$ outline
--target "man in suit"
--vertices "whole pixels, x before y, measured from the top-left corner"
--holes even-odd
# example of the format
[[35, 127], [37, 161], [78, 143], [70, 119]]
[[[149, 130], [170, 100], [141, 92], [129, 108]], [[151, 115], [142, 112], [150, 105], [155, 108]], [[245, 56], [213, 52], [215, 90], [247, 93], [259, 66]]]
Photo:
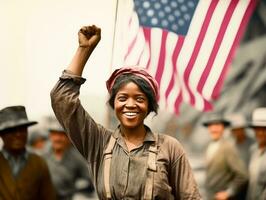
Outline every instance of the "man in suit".
[[0, 136], [3, 141], [3, 148], [0, 153], [0, 199], [7, 200], [53, 200], [56, 198], [54, 189], [52, 183], [47, 164], [40, 156], [28, 152], [26, 148], [27, 138], [28, 133], [27, 128], [37, 123], [37, 122], [28, 120], [24, 106], [11, 106], [0, 110]]
[[223, 136], [225, 127], [229, 126], [230, 122], [223, 118], [222, 114], [216, 113], [208, 113], [207, 118], [203, 124], [207, 128], [211, 138], [211, 141], [207, 148], [206, 155], [207, 164], [206, 167], [206, 184], [205, 182], [206, 189], [207, 199], [212, 200], [241, 199], [240, 195], [241, 191], [247, 183], [248, 179], [247, 174], [247, 170], [243, 162], [240, 158], [235, 147], [227, 140]]

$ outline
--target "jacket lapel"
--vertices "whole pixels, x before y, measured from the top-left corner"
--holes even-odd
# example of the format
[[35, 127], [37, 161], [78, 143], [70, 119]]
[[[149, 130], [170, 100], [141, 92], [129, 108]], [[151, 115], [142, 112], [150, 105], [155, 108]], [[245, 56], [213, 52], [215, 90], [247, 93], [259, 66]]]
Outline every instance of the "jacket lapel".
[[15, 199], [14, 196], [16, 193], [16, 184], [7, 160], [4, 157], [0, 151], [0, 186], [0, 194], [4, 194], [4, 196], [7, 196], [7, 199]]

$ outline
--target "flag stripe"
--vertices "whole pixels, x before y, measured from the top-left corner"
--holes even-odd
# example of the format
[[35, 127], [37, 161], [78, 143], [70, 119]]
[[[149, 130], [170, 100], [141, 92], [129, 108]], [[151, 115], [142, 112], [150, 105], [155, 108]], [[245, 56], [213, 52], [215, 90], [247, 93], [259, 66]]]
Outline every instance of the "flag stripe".
[[[135, 12], [128, 20], [128, 28], [125, 32], [129, 39], [127, 42], [127, 52], [125, 52], [125, 64], [130, 65], [135, 65], [146, 66], [151, 75], [155, 77], [159, 84], [160, 88], [160, 105], [178, 113], [181, 102], [186, 102], [192, 105], [198, 109], [206, 111], [212, 108], [211, 101], [215, 99], [219, 93], [229, 64], [231, 62], [234, 50], [239, 41], [244, 28], [256, 4], [256, 0], [213, 0], [183, 1], [178, 3], [178, 7], [170, 7], [176, 4], [171, 0], [164, 2], [158, 1], [155, 6], [151, 0], [134, 0], [138, 3], [135, 8], [139, 16]], [[171, 9], [170, 15], [164, 8]], [[173, 18], [176, 23], [172, 23]], [[188, 31], [182, 31], [188, 28]], [[185, 26], [181, 25], [186, 22]], [[160, 7], [158, 11], [158, 4]]]
[[176, 67], [176, 64], [175, 64], [177, 60], [177, 58], [180, 52], [184, 42], [184, 37], [180, 36], [179, 36], [177, 40], [177, 42], [175, 48], [173, 52], [172, 60], [173, 66], [172, 65], [173, 71], [173, 73], [171, 77], [171, 80], [165, 94], [167, 99], [169, 95], [169, 94], [173, 87], [174, 81], [175, 83], [174, 78], [175, 80], [174, 76], [177, 74], [178, 74]]
[[248, 8], [245, 11], [245, 13], [242, 20], [239, 28], [232, 46], [228, 56], [225, 63], [222, 71], [216, 85], [215, 86], [212, 94], [212, 98], [217, 98], [222, 86], [222, 84], [224, 80], [224, 76], [233, 57], [237, 44], [239, 43], [249, 19], [251, 15], [257, 4], [257, 1], [250, 1]]
[[195, 45], [194, 50], [190, 58], [190, 60], [188, 64], [184, 73], [184, 82], [185, 84], [190, 97], [190, 102], [193, 106], [195, 103], [195, 98], [190, 88], [189, 81], [190, 71], [191, 73], [194, 64], [199, 52], [203, 41], [206, 33], [213, 14], [218, 3], [218, 1], [212, 1], [207, 12], [205, 19], [203, 23], [198, 37]]
[[161, 42], [160, 46], [161, 45], [160, 49], [159, 58], [158, 64], [156, 68], [157, 71], [156, 72], [155, 78], [157, 81], [160, 87], [161, 80], [165, 65], [166, 50], [166, 46], [167, 32], [165, 31], [161, 31]]
[[224, 38], [217, 53], [216, 58], [209, 73], [208, 77], [202, 91], [202, 93], [205, 98], [210, 100], [213, 99], [212, 95], [220, 75], [225, 65], [226, 59], [231, 56], [230, 55], [230, 50], [232, 46], [236, 36], [246, 9], [248, 8], [249, 1], [247, 0], [240, 0], [236, 8], [233, 15], [232, 15], [230, 23], [228, 25], [227, 30], [225, 33]]
[[207, 79], [209, 73], [212, 67], [214, 61], [216, 57], [217, 53], [219, 49], [225, 33], [227, 27], [229, 23], [233, 13], [237, 5], [238, 1], [238, 0], [234, 1], [231, 1], [231, 2], [226, 12], [222, 22], [221, 25], [220, 30], [216, 38], [215, 45], [214, 43], [213, 49], [209, 57], [209, 59], [207, 65], [204, 70], [200, 79], [197, 89], [201, 94], [202, 92], [203, 86], [204, 86]]

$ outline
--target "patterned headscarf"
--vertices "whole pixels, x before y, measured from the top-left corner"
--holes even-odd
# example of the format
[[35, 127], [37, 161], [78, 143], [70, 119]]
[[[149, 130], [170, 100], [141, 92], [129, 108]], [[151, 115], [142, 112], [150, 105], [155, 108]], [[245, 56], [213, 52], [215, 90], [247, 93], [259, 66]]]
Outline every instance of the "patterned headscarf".
[[106, 82], [106, 86], [109, 93], [110, 93], [115, 82], [115, 81], [120, 75], [125, 74], [132, 74], [137, 76], [143, 79], [149, 84], [153, 91], [155, 95], [157, 102], [159, 98], [159, 90], [157, 81], [146, 71], [146, 69], [136, 66], [132, 66], [130, 67], [123, 67], [119, 69], [117, 69], [112, 73], [110, 77]]

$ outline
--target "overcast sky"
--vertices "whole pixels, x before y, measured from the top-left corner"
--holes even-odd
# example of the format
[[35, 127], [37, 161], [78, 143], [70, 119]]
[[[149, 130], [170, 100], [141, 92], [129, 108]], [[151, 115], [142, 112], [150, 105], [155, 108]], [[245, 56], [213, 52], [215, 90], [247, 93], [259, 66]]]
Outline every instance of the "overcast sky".
[[[22, 1], [16, 0], [10, 1], [0, 1], [0, 23], [1, 21], [0, 53], [1, 57], [0, 62], [1, 69], [0, 90], [0, 108], [7, 106], [21, 104], [26, 106], [29, 118], [37, 118], [51, 113], [50, 100], [49, 93], [62, 71], [69, 63], [78, 45], [77, 32], [81, 26], [95, 24], [102, 28], [102, 39], [90, 59], [84, 72], [84, 77], [88, 79], [82, 89], [82, 97], [86, 101], [85, 106], [89, 109], [96, 113], [96, 118], [100, 120], [100, 115], [105, 108], [106, 95], [105, 82], [111, 70], [113, 37], [116, 5], [116, 1], [104, 0], [77, 0], [73, 1], [59, 0], [55, 1], [51, 0], [26, 0]], [[94, 106], [89, 106], [88, 102], [92, 102]]]

